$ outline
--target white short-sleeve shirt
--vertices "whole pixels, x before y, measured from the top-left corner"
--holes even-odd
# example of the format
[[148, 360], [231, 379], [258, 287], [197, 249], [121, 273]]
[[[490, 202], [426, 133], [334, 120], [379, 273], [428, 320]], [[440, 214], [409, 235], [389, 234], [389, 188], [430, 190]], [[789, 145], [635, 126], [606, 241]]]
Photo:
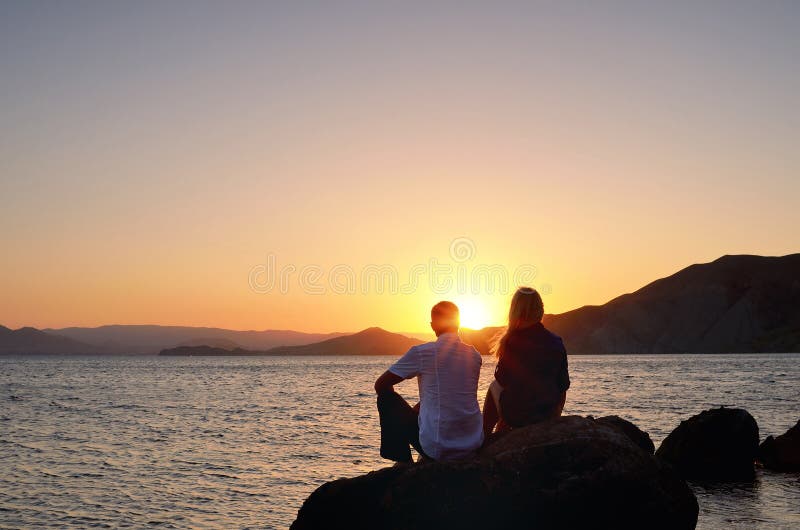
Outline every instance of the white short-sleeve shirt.
[[480, 355], [475, 348], [462, 342], [456, 333], [444, 333], [435, 341], [413, 347], [390, 367], [389, 371], [405, 379], [418, 377], [420, 400], [419, 427], [419, 437], [422, 448], [427, 455], [436, 460], [454, 460], [472, 455], [483, 443], [482, 418], [477, 398], [477, 390], [482, 360]]

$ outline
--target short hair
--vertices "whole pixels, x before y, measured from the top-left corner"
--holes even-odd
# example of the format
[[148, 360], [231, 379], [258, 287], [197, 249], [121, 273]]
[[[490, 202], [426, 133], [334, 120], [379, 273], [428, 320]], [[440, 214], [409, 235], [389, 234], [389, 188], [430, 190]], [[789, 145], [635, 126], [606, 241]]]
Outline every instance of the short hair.
[[460, 318], [459, 315], [459, 309], [453, 302], [447, 301], [441, 301], [434, 305], [431, 310], [431, 321], [439, 321], [452, 322], [454, 326], [458, 327]]

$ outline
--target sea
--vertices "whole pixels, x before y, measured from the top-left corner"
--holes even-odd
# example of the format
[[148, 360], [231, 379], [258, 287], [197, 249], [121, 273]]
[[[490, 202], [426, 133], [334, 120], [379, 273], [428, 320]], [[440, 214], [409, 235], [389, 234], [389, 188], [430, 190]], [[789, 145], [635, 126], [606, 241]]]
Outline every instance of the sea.
[[[379, 434], [373, 382], [393, 361], [391, 357], [59, 357], [0, 357], [0, 528], [288, 528], [305, 498], [324, 481], [361, 474], [389, 465], [378, 456]], [[571, 380], [565, 414], [604, 416], [616, 413], [649, 432], [657, 446], [682, 420], [714, 406], [744, 407], [758, 420], [761, 438], [783, 433], [800, 418], [800, 354], [763, 354], [759, 355], [680, 355], [570, 356]], [[698, 528], [800, 528], [800, 475], [759, 470], [755, 481], [712, 486], [692, 484], [700, 505]], [[479, 392], [481, 402], [493, 374], [494, 360], [485, 357]], [[416, 383], [407, 381], [397, 387], [410, 401], [417, 397]]]

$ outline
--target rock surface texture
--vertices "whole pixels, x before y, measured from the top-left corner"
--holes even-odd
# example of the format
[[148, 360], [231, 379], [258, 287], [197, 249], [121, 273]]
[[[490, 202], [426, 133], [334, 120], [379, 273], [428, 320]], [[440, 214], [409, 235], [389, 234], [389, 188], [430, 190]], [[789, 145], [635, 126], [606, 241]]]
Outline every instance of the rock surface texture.
[[619, 430], [627, 436], [638, 446], [647, 452], [652, 455], [655, 451], [655, 447], [648, 433], [640, 429], [633, 423], [617, 416], [606, 416], [597, 419], [596, 421], [602, 424], [606, 424]]
[[353, 478], [336, 480], [320, 487], [306, 500], [292, 526], [293, 530], [317, 528], [386, 529], [464, 528], [569, 528], [573, 527], [648, 528], [695, 528], [699, 508], [693, 492], [671, 467], [638, 446], [624, 430], [614, 425], [615, 421], [603, 421], [576, 416], [567, 416], [512, 431], [498, 438], [473, 459], [459, 462], [433, 462], [391, 467]]

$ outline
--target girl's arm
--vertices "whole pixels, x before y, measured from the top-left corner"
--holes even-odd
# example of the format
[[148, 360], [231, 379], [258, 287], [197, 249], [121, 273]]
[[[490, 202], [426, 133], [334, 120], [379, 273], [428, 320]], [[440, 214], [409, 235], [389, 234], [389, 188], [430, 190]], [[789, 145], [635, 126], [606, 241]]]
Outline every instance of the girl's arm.
[[484, 402], [483, 413], [483, 420], [484, 440], [487, 440], [492, 433], [500, 418], [498, 408], [496, 404], [496, 399], [492, 392], [493, 388], [499, 386], [495, 380], [487, 391]]

